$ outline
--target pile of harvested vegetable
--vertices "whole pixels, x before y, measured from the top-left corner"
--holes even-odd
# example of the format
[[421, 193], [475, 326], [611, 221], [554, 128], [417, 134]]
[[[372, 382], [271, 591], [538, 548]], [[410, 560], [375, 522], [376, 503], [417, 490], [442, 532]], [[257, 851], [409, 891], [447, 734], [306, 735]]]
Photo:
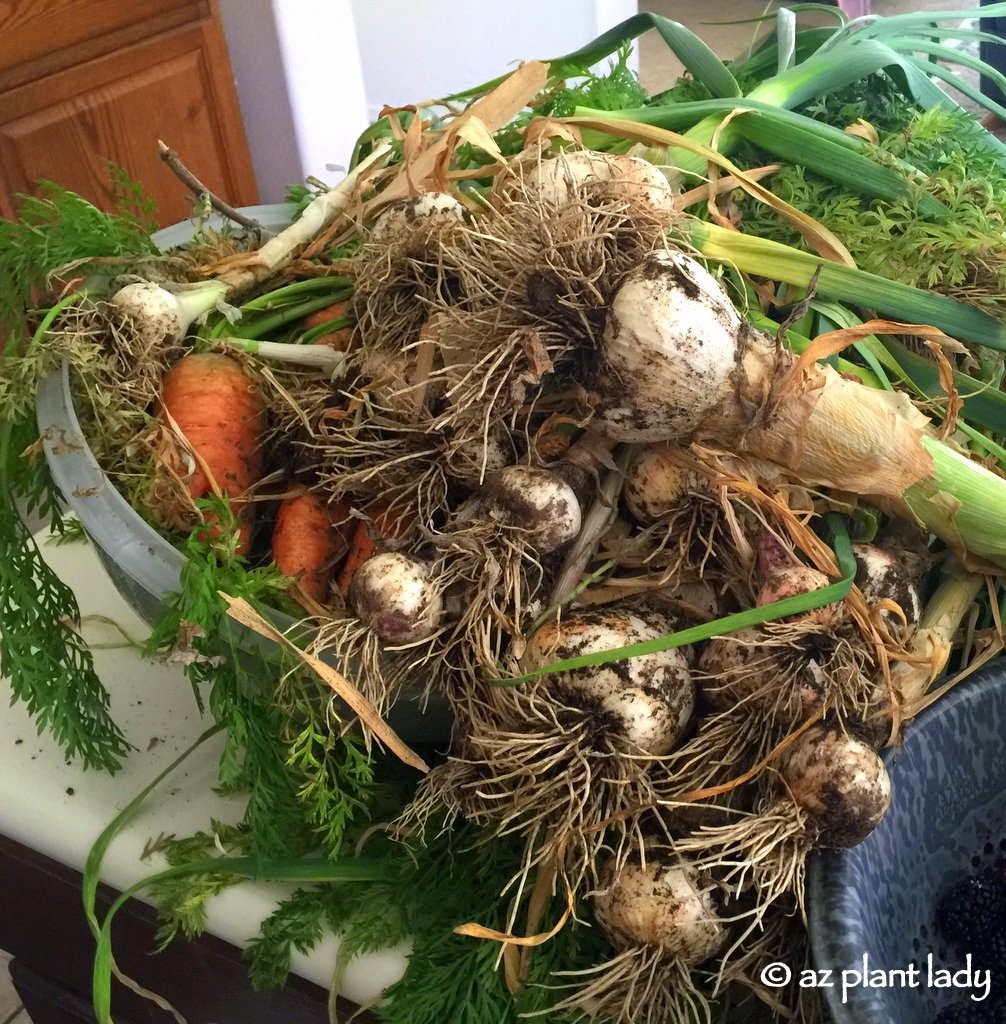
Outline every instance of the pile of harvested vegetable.
[[[763, 988], [761, 965], [804, 962], [804, 868], [814, 849], [858, 844], [880, 823], [893, 797], [880, 752], [933, 700], [1000, 650], [1005, 553], [1006, 149], [938, 88], [948, 61], [976, 64], [947, 40], [981, 37], [931, 13], [845, 22], [839, 10], [834, 28], [801, 29], [787, 9], [746, 59], [726, 65], [680, 24], [640, 14], [571, 56], [535, 63], [442, 102], [387, 111], [361, 138], [344, 182], [291, 189], [291, 227], [270, 238], [255, 225], [196, 217], [193, 243], [162, 254], [149, 243], [150, 201], [120, 175], [121, 209], [107, 215], [53, 184], [24, 201], [19, 222], [0, 222], [0, 315], [8, 338], [0, 367], [0, 669], [37, 719], [90, 768], [116, 770], [127, 750], [78, 632], [74, 596], [46, 567], [18, 512], [18, 500], [68, 529], [32, 424], [37, 383], [68, 361], [89, 444], [115, 486], [188, 560], [149, 647], [186, 665], [199, 704], [227, 737], [219, 785], [249, 794], [243, 822], [153, 844], [172, 866], [148, 880], [164, 914], [164, 938], [201, 929], [206, 899], [244, 877], [301, 880], [248, 951], [256, 984], [282, 984], [292, 948], [309, 948], [328, 927], [344, 933], [341, 956], [410, 938], [410, 966], [377, 1012], [384, 1021], [475, 1024], [530, 1018], [634, 1023], [821, 1019], [814, 990]], [[690, 71], [671, 91], [648, 98], [626, 66], [628, 41], [653, 27]], [[450, 707], [453, 735], [408, 746], [389, 723], [431, 703]], [[97, 920], [90, 883], [84, 898], [99, 944], [94, 1005], [109, 1020], [110, 916]], [[228, 617], [276, 642], [245, 646]]]

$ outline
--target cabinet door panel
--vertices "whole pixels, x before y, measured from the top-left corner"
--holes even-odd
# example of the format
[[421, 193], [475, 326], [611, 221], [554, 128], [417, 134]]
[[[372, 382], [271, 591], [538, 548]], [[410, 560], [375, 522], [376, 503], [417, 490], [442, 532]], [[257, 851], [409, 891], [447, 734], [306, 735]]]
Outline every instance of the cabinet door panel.
[[256, 202], [256, 191], [232, 82], [226, 77], [228, 66], [218, 24], [203, 22], [53, 75], [0, 95], [0, 205], [5, 216], [12, 215], [12, 193], [29, 191], [39, 178], [50, 178], [107, 208], [112, 196], [105, 160], [116, 162], [157, 197], [160, 224], [171, 224], [189, 215], [192, 200], [158, 158], [157, 141], [161, 138], [177, 151], [206, 186], [239, 205]]
[[201, 0], [142, 0], [141, 5], [134, 0], [7, 0], [0, 3], [0, 85], [11, 86], [111, 51], [169, 28], [207, 16], [209, 5]]

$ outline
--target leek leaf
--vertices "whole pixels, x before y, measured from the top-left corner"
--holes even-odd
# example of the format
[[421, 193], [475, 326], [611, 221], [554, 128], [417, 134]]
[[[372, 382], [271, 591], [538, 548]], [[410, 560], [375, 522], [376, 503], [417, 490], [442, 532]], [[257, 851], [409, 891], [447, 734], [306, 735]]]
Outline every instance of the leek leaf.
[[774, 119], [759, 112], [735, 117], [731, 122], [742, 137], [784, 161], [801, 165], [843, 185], [853, 191], [892, 201], [916, 196], [920, 215], [940, 220], [949, 215], [949, 211], [939, 200], [908, 181], [905, 175], [872, 160], [857, 149], [840, 145], [830, 139], [809, 136], [803, 130], [782, 119]]
[[777, 11], [776, 30], [776, 36], [778, 41], [777, 52], [777, 73], [781, 73], [794, 65], [795, 61], [796, 35], [796, 18], [794, 13], [786, 7], [782, 7]]
[[[546, 60], [553, 78], [577, 77], [585, 73], [586, 69], [614, 53], [622, 44], [636, 38], [651, 29], [656, 29], [665, 42], [695, 79], [703, 84], [715, 96], [741, 96], [740, 89], [730, 70], [698, 36], [679, 23], [652, 13], [642, 12], [629, 18], [599, 36], [583, 47], [564, 55]], [[489, 91], [509, 77], [509, 73], [447, 97], [451, 100], [461, 99]]]
[[[779, 43], [774, 37], [769, 37], [766, 45], [759, 48], [748, 58], [732, 67], [733, 72], [736, 76], [747, 80], [763, 78], [771, 74], [777, 74], [779, 67]], [[794, 43], [793, 63], [800, 63], [818, 51], [834, 34], [834, 28], [805, 29], [797, 33]]]
[[[975, 8], [970, 10], [938, 11], [916, 11], [899, 15], [892, 15], [881, 18], [874, 17], [858, 22], [853, 31], [862, 35], [881, 38], [905, 29], [917, 29], [924, 34], [929, 32], [933, 23], [943, 21], [957, 21], [974, 16]], [[981, 15], [982, 19], [1006, 16], [1006, 1], [995, 4], [981, 5]]]
[[904, 322], [929, 324], [956, 338], [1006, 351], [1006, 326], [983, 311], [943, 295], [928, 292], [857, 269], [823, 261], [818, 257], [780, 243], [728, 230], [697, 220], [690, 227], [691, 241], [706, 258], [731, 263], [743, 272], [758, 274], [801, 287], [807, 287], [819, 267], [818, 292], [822, 296], [877, 310], [884, 315]]

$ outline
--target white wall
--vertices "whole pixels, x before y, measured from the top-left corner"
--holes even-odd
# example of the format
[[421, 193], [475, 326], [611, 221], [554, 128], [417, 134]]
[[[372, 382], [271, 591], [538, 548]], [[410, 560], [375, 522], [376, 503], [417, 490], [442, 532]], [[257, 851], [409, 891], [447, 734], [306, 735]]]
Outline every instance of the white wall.
[[635, 0], [373, 0], [220, 0], [220, 8], [262, 203], [281, 201], [287, 184], [301, 181], [310, 174], [332, 182], [340, 177], [326, 166], [346, 164], [356, 137], [385, 105], [403, 105], [438, 97], [494, 77], [525, 59], [554, 57], [584, 45], [601, 32], [637, 12]]
[[360, 46], [368, 112], [373, 120], [383, 105], [403, 105], [441, 96], [495, 77], [525, 59], [556, 57], [582, 46], [603, 31], [637, 12], [637, 0], [399, 0], [351, 0]]
[[326, 166], [347, 164], [355, 141], [368, 122], [356, 34], [349, 0], [220, 0], [220, 9], [251, 154], [262, 202], [281, 202], [288, 184], [299, 182], [310, 174], [331, 182], [342, 176]]

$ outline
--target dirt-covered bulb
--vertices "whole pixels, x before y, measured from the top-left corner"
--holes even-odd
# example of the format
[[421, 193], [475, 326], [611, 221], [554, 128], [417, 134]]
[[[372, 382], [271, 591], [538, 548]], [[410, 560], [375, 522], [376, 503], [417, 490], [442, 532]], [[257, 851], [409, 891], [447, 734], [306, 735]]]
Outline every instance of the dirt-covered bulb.
[[[658, 756], [672, 751], [683, 735], [692, 715], [695, 691], [686, 656], [681, 649], [674, 649], [548, 675], [546, 685], [557, 700], [596, 716], [600, 743], [625, 750]], [[561, 622], [547, 622], [531, 636], [521, 662], [526, 670], [533, 670], [557, 661], [614, 649], [657, 638], [670, 632], [670, 624], [660, 616], [611, 607], [600, 610], [578, 610], [564, 616]]]
[[652, 854], [647, 856], [645, 866], [639, 860], [630, 860], [619, 868], [609, 865], [601, 880], [601, 890], [594, 898], [594, 908], [599, 924], [616, 948], [623, 949], [639, 946], [657, 947], [690, 966], [700, 965], [720, 950], [726, 938], [726, 927], [718, 912], [718, 895], [715, 888], [687, 863], [668, 861]]
[[442, 598], [429, 567], [424, 563], [400, 553], [388, 552], [374, 555], [365, 561], [355, 573], [348, 594], [350, 604], [359, 618], [387, 643], [395, 645], [421, 641], [432, 635], [439, 626], [443, 610]]
[[625, 442], [653, 442], [685, 439], [730, 392], [735, 381], [738, 347], [749, 330], [712, 276], [698, 261], [681, 252], [666, 250], [653, 254], [626, 277], [610, 303], [606, 325], [598, 348], [596, 370], [587, 383], [588, 397], [594, 412], [593, 427], [614, 440]]

